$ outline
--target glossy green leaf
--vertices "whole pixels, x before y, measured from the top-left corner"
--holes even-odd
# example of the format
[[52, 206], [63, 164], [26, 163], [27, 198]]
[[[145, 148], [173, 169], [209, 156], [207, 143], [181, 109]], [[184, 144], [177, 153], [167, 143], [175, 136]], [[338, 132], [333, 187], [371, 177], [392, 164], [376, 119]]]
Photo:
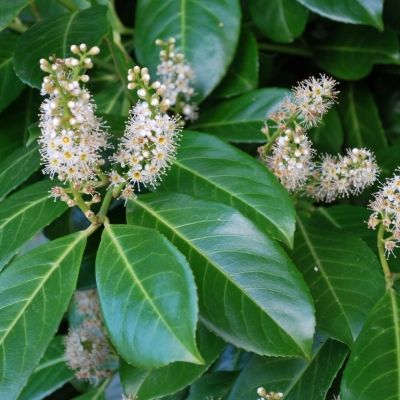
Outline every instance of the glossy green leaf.
[[266, 36], [270, 39], [277, 42], [289, 43], [292, 42], [303, 33], [307, 22], [308, 14], [308, 10], [295, 0], [253, 0], [249, 2], [249, 6], [252, 17], [258, 29]]
[[44, 353], [56, 331], [64, 313], [67, 308], [76, 284], [81, 258], [86, 241], [86, 235], [79, 233], [61, 238], [41, 246], [14, 261], [0, 276], [0, 399], [14, 399], [23, 388], [36, 365]]
[[10, 196], [1, 203], [0, 210], [0, 269], [6, 265], [24, 243], [33, 237], [37, 232], [55, 219], [67, 209], [66, 203], [56, 202], [49, 198], [49, 191], [54, 184], [53, 182], [46, 180], [37, 183], [25, 188]]
[[218, 135], [221, 138], [232, 142], [247, 143], [245, 142], [258, 143], [262, 143], [266, 141], [265, 136], [260, 132], [263, 126], [268, 114], [275, 111], [284, 98], [288, 91], [280, 88], [265, 88], [251, 91], [237, 97], [219, 102], [202, 112], [198, 121], [191, 125], [191, 129], [199, 130]]
[[341, 399], [346, 400], [374, 400], [378, 399], [393, 400], [400, 398], [400, 302], [399, 295], [390, 289], [381, 299], [371, 312], [365, 325], [352, 351], [349, 361], [346, 366], [342, 382]]
[[383, 0], [314, 0], [296, 0], [314, 12], [330, 19], [346, 23], [371, 25], [382, 31], [383, 29], [382, 13], [383, 9]]
[[194, 272], [199, 294], [200, 311], [202, 319], [210, 329], [227, 341], [238, 347], [261, 354], [309, 356], [314, 328], [313, 305], [307, 288], [302, 278], [290, 260], [277, 243], [271, 240], [250, 221], [237, 211], [223, 204], [204, 200], [181, 194], [158, 193], [140, 196], [140, 200], [129, 203], [128, 222], [156, 228], [173, 242], [188, 259]]
[[340, 152], [343, 144], [344, 139], [344, 135], [342, 125], [339, 114], [336, 107], [333, 107], [323, 118], [319, 126], [311, 129], [310, 128], [309, 135], [313, 143], [315, 148], [320, 152], [327, 153], [331, 153], [335, 154]]
[[321, 341], [317, 338], [314, 348], [312, 359], [308, 362], [298, 359], [263, 357], [254, 356], [238, 377], [232, 390], [227, 400], [250, 399], [256, 399], [257, 387], [265, 387], [268, 391], [283, 392], [285, 400], [325, 400], [328, 391], [335, 377], [342, 365], [347, 355], [348, 351], [347, 347], [339, 342], [331, 340]]
[[376, 151], [381, 149], [387, 146], [387, 142], [375, 101], [371, 93], [367, 87], [361, 84], [355, 85], [353, 84], [348, 86], [341, 96], [340, 111], [344, 129], [346, 133], [346, 143], [352, 147], [366, 147]]
[[215, 97], [225, 98], [232, 97], [257, 88], [259, 73], [259, 69], [258, 48], [256, 39], [253, 33], [243, 28], [241, 34], [234, 59], [229, 68], [225, 77], [214, 93]]
[[33, 143], [28, 147], [23, 146], [13, 152], [0, 163], [0, 202], [8, 194], [26, 180], [40, 167], [40, 157], [38, 145], [37, 143]]
[[379, 263], [373, 251], [360, 239], [356, 236], [344, 233], [336, 229], [327, 227], [322, 229], [318, 223], [299, 218], [294, 250], [292, 254], [297, 267], [301, 270], [315, 300], [317, 326], [331, 336], [351, 346], [358, 335], [365, 321], [367, 314], [382, 294], [384, 289], [384, 281]]
[[370, 73], [374, 64], [379, 63], [399, 63], [399, 45], [397, 35], [391, 29], [381, 33], [372, 28], [358, 26], [358, 27], [343, 25], [338, 28], [336, 32], [331, 32], [328, 39], [319, 44], [314, 45], [313, 48], [316, 62], [329, 73], [340, 79], [349, 80], [361, 79]]
[[252, 157], [216, 137], [197, 132], [185, 131], [181, 140], [177, 158], [163, 185], [167, 190], [174, 190], [200, 197], [221, 202], [235, 207], [273, 237], [282, 241], [290, 247], [293, 243], [293, 238], [295, 226], [295, 212], [291, 199], [286, 191], [263, 165]]
[[7, 25], [13, 21], [13, 20], [26, 5], [29, 4], [29, 0], [2, 0], [0, 7], [0, 31], [7, 27]]
[[336, 205], [328, 207], [318, 207], [313, 217], [315, 224], [321, 227], [326, 226], [341, 229], [360, 238], [369, 245], [372, 250], [375, 250], [377, 246], [377, 238], [376, 231], [367, 228], [367, 222], [371, 212], [371, 211], [364, 207], [352, 205]]
[[64, 345], [60, 336], [56, 336], [50, 344], [40, 362], [29, 379], [24, 389], [18, 397], [18, 400], [41, 400], [62, 386], [73, 378], [74, 374], [72, 370], [67, 367], [64, 356]]
[[14, 50], [18, 36], [16, 35], [5, 33], [1, 33], [0, 36], [0, 112], [16, 99], [23, 90], [23, 85], [18, 78], [17, 78], [13, 69], [13, 56]]
[[164, 40], [174, 36], [177, 41], [177, 47], [183, 54], [194, 70], [196, 75], [194, 86], [197, 93], [197, 100], [205, 98], [216, 86], [220, 82], [233, 58], [239, 38], [241, 14], [239, 0], [164, 0], [161, 5], [159, 0], [139, 0], [137, 4], [135, 30], [135, 53], [140, 64], [148, 66], [155, 77], [156, 67], [159, 63], [159, 47], [154, 45], [155, 40], [159, 38]]
[[110, 334], [110, 338], [120, 355], [129, 363], [146, 368], [157, 368], [175, 361], [184, 361], [202, 364], [202, 359], [196, 347], [195, 334], [197, 319], [197, 295], [193, 276], [185, 258], [161, 235], [153, 230], [123, 225], [107, 225], [103, 233], [96, 259], [96, 278], [99, 296], [106, 325]]
[[219, 338], [210, 333], [207, 329], [201, 325], [199, 326], [198, 345], [200, 351], [204, 358], [204, 365], [196, 365], [183, 362], [176, 362], [164, 367], [153, 370], [148, 370], [137, 368], [123, 362], [120, 367], [120, 374], [121, 380], [125, 393], [133, 396], [137, 396], [142, 400], [158, 399], [162, 396], [175, 393], [189, 385], [205, 372], [215, 360], [222, 349], [224, 344]]
[[190, 393], [186, 400], [222, 399], [225, 399], [229, 392], [236, 378], [237, 378], [238, 372], [224, 371], [220, 371], [218, 372], [214, 372], [208, 373], [204, 375], [193, 384], [190, 389]]
[[15, 70], [20, 79], [27, 84], [40, 89], [43, 73], [39, 67], [39, 59], [55, 54], [60, 58], [64, 58], [70, 54], [70, 45], [81, 43], [83, 39], [88, 46], [98, 45], [101, 40], [109, 31], [109, 25], [107, 15], [107, 8], [102, 6], [96, 6], [82, 11], [78, 11], [40, 22], [34, 25], [21, 36], [17, 44], [14, 57], [14, 64]]

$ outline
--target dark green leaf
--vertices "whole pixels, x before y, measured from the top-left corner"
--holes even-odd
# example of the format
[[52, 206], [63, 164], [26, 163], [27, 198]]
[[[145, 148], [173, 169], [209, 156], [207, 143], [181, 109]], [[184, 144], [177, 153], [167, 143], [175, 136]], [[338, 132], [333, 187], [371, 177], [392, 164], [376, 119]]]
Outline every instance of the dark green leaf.
[[161, 5], [159, 0], [139, 0], [137, 4], [135, 31], [135, 50], [139, 63], [150, 68], [155, 77], [156, 67], [159, 63], [159, 48], [154, 44], [157, 37], [164, 40], [174, 36], [177, 41], [177, 48], [183, 53], [195, 72], [196, 77], [194, 84], [197, 94], [197, 100], [204, 99], [221, 80], [233, 58], [239, 37], [241, 14], [239, 0], [185, 0], [181, 1], [171, 0], [164, 0]]
[[314, 144], [316, 149], [320, 152], [329, 153], [339, 153], [343, 144], [344, 138], [343, 130], [341, 121], [336, 107], [333, 107], [324, 117], [322, 121], [319, 126], [314, 128], [309, 131], [310, 138]]
[[129, 203], [128, 222], [156, 228], [164, 234], [186, 255], [194, 272], [198, 289], [201, 315], [207, 326], [227, 341], [238, 347], [261, 354], [309, 356], [314, 328], [313, 306], [308, 290], [300, 275], [290, 260], [277, 243], [271, 240], [250, 221], [235, 210], [222, 204], [194, 198], [188, 195], [161, 193], [140, 196], [140, 200]]
[[379, 150], [387, 146], [385, 134], [373, 96], [367, 87], [361, 84], [355, 85], [353, 84], [348, 86], [346, 90], [342, 93], [340, 107], [340, 111], [344, 129], [346, 133], [346, 141], [349, 146], [362, 148], [367, 147], [374, 150]]
[[[23, 89], [23, 85], [19, 79], [16, 76], [13, 69], [13, 55], [15, 46], [18, 36], [5, 33], [1, 33], [0, 36], [0, 111], [1, 111], [18, 97]], [[0, 6], [0, 14], [1, 10], [2, 6]]]
[[267, 232], [273, 237], [282, 241], [290, 247], [293, 243], [293, 238], [295, 226], [295, 211], [291, 200], [286, 190], [280, 185], [275, 177], [259, 162], [250, 156], [216, 137], [197, 132], [185, 131], [180, 146], [176, 160], [163, 185], [168, 190], [173, 190], [212, 200], [216, 200], [236, 208], [253, 221], [263, 230]]
[[222, 350], [223, 346], [223, 342], [218, 338], [212, 334], [203, 326], [199, 325], [198, 346], [204, 358], [205, 365], [197, 365], [181, 362], [177, 362], [161, 368], [153, 370], [147, 370], [136, 368], [123, 362], [120, 368], [121, 381], [126, 394], [137, 395], [139, 399], [143, 400], [158, 399], [159, 397], [174, 393], [189, 385], [205, 372], [214, 361]]
[[261, 386], [265, 388], [269, 391], [282, 392], [285, 400], [325, 400], [327, 392], [331, 385], [334, 378], [341, 367], [346, 357], [348, 350], [346, 346], [340, 343], [329, 339], [324, 342], [317, 339], [314, 347], [313, 356], [310, 362], [298, 359], [263, 357], [254, 356], [250, 362], [244, 369], [237, 380], [228, 398], [230, 400], [247, 399], [252, 400], [257, 398], [257, 388]]
[[33, 143], [28, 147], [23, 146], [13, 152], [0, 163], [0, 202], [9, 193], [30, 177], [32, 173], [39, 169], [40, 165], [40, 157], [38, 145], [37, 143]]
[[365, 321], [367, 314], [382, 294], [384, 287], [384, 281], [379, 263], [373, 251], [360, 239], [356, 236], [344, 233], [334, 228], [327, 227], [322, 230], [318, 222], [298, 218], [298, 231], [295, 237], [295, 249], [292, 256], [309, 286], [314, 298], [317, 314], [317, 326], [331, 336], [351, 346], [358, 335]]
[[252, 17], [257, 27], [265, 36], [274, 41], [286, 43], [292, 42], [303, 33], [307, 22], [308, 10], [305, 8], [295, 0], [253, 0], [249, 2], [249, 6]]
[[243, 28], [234, 59], [231, 64], [225, 77], [215, 92], [216, 97], [226, 98], [238, 95], [257, 88], [258, 82], [259, 71], [258, 50], [256, 38], [251, 32]]
[[399, 46], [398, 39], [394, 31], [387, 30], [381, 34], [374, 29], [360, 26], [356, 27], [353, 26], [343, 25], [335, 32], [331, 32], [328, 39], [320, 44], [314, 46], [315, 59], [318, 64], [327, 71], [340, 79], [353, 80], [360, 79], [368, 75], [371, 71], [374, 64], [379, 63], [399, 63]]
[[91, 389], [85, 393], [79, 396], [74, 398], [73, 400], [106, 400], [105, 393], [105, 391], [109, 383], [109, 380], [105, 380], [102, 384], [95, 388]]
[[329, 207], [319, 207], [316, 209], [316, 213], [313, 217], [314, 222], [322, 228], [324, 226], [333, 227], [344, 230], [346, 232], [354, 235], [360, 238], [368, 244], [371, 249], [375, 250], [377, 245], [376, 231], [367, 228], [367, 222], [371, 212], [364, 207], [352, 205], [336, 205]]
[[371, 312], [365, 325], [354, 347], [344, 373], [341, 395], [343, 400], [374, 400], [378, 399], [393, 400], [400, 398], [400, 320], [399, 295], [390, 289], [381, 299]]
[[371, 25], [382, 31], [383, 29], [382, 13], [383, 9], [383, 0], [356, 1], [352, 0], [296, 0], [314, 12], [330, 19], [346, 23]]
[[33, 237], [37, 232], [55, 219], [65, 211], [67, 207], [65, 203], [59, 202], [55, 202], [49, 198], [49, 191], [54, 184], [51, 181], [45, 180], [32, 185], [10, 196], [1, 203], [0, 212], [0, 269], [6, 265], [24, 243]]
[[110, 334], [110, 338], [120, 355], [129, 363], [146, 368], [157, 368], [175, 361], [184, 361], [202, 364], [202, 359], [196, 347], [195, 334], [197, 319], [197, 295], [193, 276], [185, 258], [161, 235], [155, 231], [138, 227], [122, 225], [107, 225], [103, 233], [96, 260], [96, 278], [98, 291], [106, 325]]
[[0, 276], [0, 379], [2, 383], [0, 387], [0, 399], [15, 399], [20, 392], [51, 341], [66, 310], [76, 284], [81, 258], [86, 241], [86, 236], [82, 233], [78, 233], [61, 238], [37, 248], [14, 261]]
[[39, 364], [34, 371], [20, 395], [18, 396], [18, 400], [40, 400], [47, 396], [72, 379], [74, 375], [72, 370], [68, 368], [65, 362], [64, 353], [65, 349], [60, 336], [56, 336], [51, 342]]
[[19, 13], [29, 2], [29, 0], [2, 0], [0, 7], [0, 31], [7, 27], [7, 25], [13, 21], [13, 20]]
[[78, 44], [84, 41], [89, 47], [99, 44], [100, 40], [109, 32], [109, 25], [107, 15], [107, 8], [102, 6], [96, 6], [83, 11], [79, 11], [40, 22], [34, 25], [29, 29], [20, 37], [15, 51], [14, 60], [15, 71], [22, 81], [31, 86], [39, 88], [43, 77], [43, 73], [39, 67], [39, 60], [54, 54], [63, 59], [70, 54], [70, 46], [73, 44]]
[[221, 372], [216, 372], [208, 373], [204, 375], [193, 384], [190, 389], [190, 393], [186, 400], [222, 399], [224, 399], [229, 392], [238, 374], [237, 372], [228, 372], [225, 371]]
[[267, 88], [248, 92], [240, 96], [217, 103], [210, 108], [201, 113], [199, 120], [194, 123], [190, 128], [215, 134], [224, 139], [234, 142], [241, 142], [262, 143], [266, 141], [265, 136], [261, 133], [261, 129], [268, 114], [275, 111], [284, 98], [288, 91], [280, 88]]

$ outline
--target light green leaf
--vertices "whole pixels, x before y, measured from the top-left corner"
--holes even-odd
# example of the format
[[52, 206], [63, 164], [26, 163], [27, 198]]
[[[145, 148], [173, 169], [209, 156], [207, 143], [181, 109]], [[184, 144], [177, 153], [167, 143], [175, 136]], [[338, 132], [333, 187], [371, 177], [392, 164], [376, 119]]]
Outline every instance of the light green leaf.
[[357, 340], [345, 369], [341, 389], [341, 399], [346, 400], [374, 400], [378, 399], [393, 400], [400, 398], [400, 315], [399, 296], [394, 290], [390, 290], [381, 299], [371, 312], [366, 323]]
[[62, 342], [62, 337], [56, 335], [50, 344], [40, 362], [29, 379], [24, 389], [18, 397], [18, 400], [41, 400], [62, 386], [73, 378], [74, 374], [72, 370], [67, 367], [64, 356], [64, 345]]
[[387, 142], [376, 104], [372, 94], [366, 86], [361, 84], [355, 85], [351, 83], [342, 94], [340, 106], [340, 111], [344, 128], [346, 133], [346, 141], [349, 146], [362, 148], [366, 147], [376, 151], [381, 149], [387, 146]]
[[297, 267], [301, 270], [315, 300], [317, 322], [317, 326], [332, 337], [337, 339], [351, 346], [358, 335], [370, 310], [382, 294], [384, 289], [384, 281], [379, 263], [373, 251], [359, 238], [336, 229], [327, 227], [322, 229], [319, 223], [298, 218], [298, 229], [295, 238], [294, 250], [292, 254]]
[[10, 196], [0, 204], [0, 270], [6, 265], [24, 243], [30, 239], [41, 229], [47, 225], [63, 213], [67, 208], [66, 204], [61, 202], [55, 202], [49, 198], [49, 191], [54, 184], [51, 181], [45, 180], [25, 188]]
[[82, 255], [86, 241], [86, 236], [80, 232], [56, 240], [41, 246], [14, 261], [5, 271], [0, 274], [0, 382], [0, 399], [15, 399], [20, 392], [51, 341], [67, 308], [76, 284]]
[[283, 100], [288, 91], [280, 88], [267, 88], [251, 91], [237, 97], [219, 102], [202, 112], [199, 120], [190, 126], [191, 129], [203, 131], [217, 135], [221, 138], [232, 142], [247, 143], [262, 143], [267, 140], [261, 131], [268, 114], [275, 111]]
[[313, 305], [305, 283], [291, 261], [278, 245], [264, 234], [249, 220], [232, 208], [219, 203], [204, 200], [181, 194], [160, 193], [140, 196], [140, 200], [129, 203], [127, 222], [156, 228], [173, 242], [188, 259], [194, 273], [199, 293], [200, 312], [202, 319], [209, 328], [224, 339], [238, 347], [261, 354], [278, 355], [309, 356], [314, 327]]
[[29, 4], [29, 0], [2, 0], [0, 7], [0, 31], [6, 28], [8, 24], [12, 22], [13, 20], [26, 5]]
[[336, 107], [333, 107], [323, 118], [321, 122], [318, 127], [313, 128], [309, 131], [309, 135], [315, 147], [319, 152], [336, 154], [340, 152], [343, 144], [344, 139], [344, 135], [341, 121]]
[[321, 43], [313, 46], [314, 54], [316, 62], [329, 73], [341, 79], [348, 80], [355, 80], [360, 79], [368, 75], [371, 71], [374, 64], [381, 63], [392, 63], [397, 64], [400, 62], [398, 37], [395, 32], [387, 29], [385, 32], [379, 33], [375, 29], [361, 26], [356, 27], [352, 26], [344, 25], [338, 28], [335, 33], [332, 31], [328, 39]]
[[252, 17], [258, 29], [266, 36], [270, 39], [277, 42], [289, 43], [292, 42], [303, 33], [307, 22], [308, 14], [308, 10], [305, 8], [295, 0], [253, 0], [249, 2], [249, 6]]
[[[13, 55], [15, 46], [18, 36], [13, 34], [5, 33], [1, 33], [0, 36], [0, 112], [16, 99], [23, 90], [23, 84], [16, 76], [13, 69]], [[1, 12], [2, 5], [0, 6], [0, 14]]]
[[221, 202], [236, 208], [274, 238], [282, 241], [289, 246], [292, 246], [295, 226], [295, 211], [290, 197], [285, 189], [280, 185], [275, 177], [259, 162], [252, 157], [214, 136], [204, 134], [198, 132], [184, 131], [177, 157], [163, 185], [164, 189], [176, 191]]
[[154, 44], [157, 37], [164, 40], [174, 36], [177, 41], [177, 48], [184, 54], [186, 59], [194, 70], [196, 75], [194, 86], [197, 93], [197, 101], [205, 98], [216, 86], [220, 82], [233, 58], [239, 38], [241, 14], [239, 0], [164, 0], [161, 6], [159, 0], [139, 0], [137, 4], [135, 30], [135, 50], [138, 61], [141, 65], [149, 67], [155, 78], [156, 67], [159, 63], [159, 47]]
[[257, 388], [261, 386], [265, 388], [269, 391], [282, 392], [285, 400], [325, 400], [328, 391], [336, 375], [344, 362], [348, 352], [347, 347], [339, 342], [334, 341], [329, 339], [325, 341], [317, 338], [314, 347], [312, 359], [308, 362], [298, 359], [263, 357], [254, 356], [240, 374], [227, 400], [250, 399], [256, 399]]
[[383, 30], [382, 12], [383, 10], [383, 0], [314, 0], [296, 0], [314, 12], [330, 19], [345, 23], [370, 25], [375, 27], [380, 30]]
[[162, 396], [174, 393], [184, 388], [189, 385], [205, 372], [215, 360], [222, 350], [224, 343], [217, 337], [212, 334], [205, 328], [199, 324], [198, 346], [204, 358], [204, 365], [196, 365], [183, 362], [176, 362], [164, 367], [153, 370], [148, 370], [137, 368], [123, 362], [120, 367], [120, 374], [121, 380], [125, 393], [133, 396], [137, 396], [142, 400], [158, 399]]
[[231, 64], [224, 79], [222, 81], [216, 90], [214, 94], [216, 97], [225, 98], [232, 97], [257, 88], [258, 83], [259, 71], [258, 46], [254, 34], [242, 27], [242, 30], [239, 42], [234, 59]]
[[33, 143], [28, 147], [20, 147], [3, 160], [0, 163], [0, 202], [8, 194], [26, 180], [40, 167], [40, 157], [38, 145], [37, 143]]
[[197, 319], [197, 297], [194, 279], [186, 260], [164, 237], [155, 231], [138, 227], [122, 225], [107, 225], [103, 233], [96, 259], [96, 278], [99, 296], [106, 325], [110, 334], [110, 338], [120, 355], [129, 363], [146, 368], [157, 368], [175, 361], [184, 361], [202, 364], [203, 360], [196, 347], [195, 334]]
[[107, 16], [107, 8], [102, 6], [96, 6], [85, 10], [75, 12], [40, 22], [34, 25], [23, 34], [18, 41], [14, 57], [14, 64], [15, 70], [20, 79], [27, 84], [40, 89], [42, 79], [44, 75], [39, 66], [39, 59], [55, 54], [62, 59], [70, 55], [70, 46], [73, 44], [78, 44], [84, 41], [89, 47], [99, 44], [102, 39], [109, 31], [109, 24]]

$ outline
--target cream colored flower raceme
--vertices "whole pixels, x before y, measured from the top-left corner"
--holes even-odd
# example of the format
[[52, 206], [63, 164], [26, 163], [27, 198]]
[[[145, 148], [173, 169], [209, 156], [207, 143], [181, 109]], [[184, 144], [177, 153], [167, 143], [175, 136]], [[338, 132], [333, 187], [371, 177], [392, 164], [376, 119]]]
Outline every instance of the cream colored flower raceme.
[[52, 178], [56, 177], [63, 182], [80, 185], [97, 181], [97, 168], [103, 164], [102, 151], [108, 146], [107, 141], [108, 136], [106, 127], [101, 119], [95, 115], [96, 107], [90, 93], [83, 84], [89, 81], [89, 76], [85, 74], [86, 69], [93, 68], [93, 63], [91, 57], [99, 53], [99, 47], [88, 48], [85, 44], [71, 46], [71, 51], [75, 56], [62, 59], [53, 56], [46, 60], [40, 60], [41, 69], [49, 74], [44, 77], [41, 91], [42, 95], [49, 97], [40, 105], [40, 121], [41, 135], [39, 139], [41, 157], [44, 167], [43, 172]]

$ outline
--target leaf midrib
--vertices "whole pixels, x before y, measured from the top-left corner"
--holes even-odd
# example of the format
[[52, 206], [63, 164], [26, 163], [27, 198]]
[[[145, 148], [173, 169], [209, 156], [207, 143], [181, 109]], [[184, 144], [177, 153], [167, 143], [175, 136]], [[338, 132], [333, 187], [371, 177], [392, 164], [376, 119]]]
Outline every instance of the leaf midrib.
[[296, 217], [297, 222], [306, 244], [309, 249], [311, 254], [321, 273], [329, 289], [337, 303], [345, 319], [351, 335], [353, 335], [350, 322], [341, 303], [338, 298], [334, 288], [331, 284], [328, 276], [325, 271], [322, 263], [317, 254], [304, 226], [301, 221], [300, 217]]
[[4, 330], [5, 334], [0, 335], [0, 346], [2, 346], [6, 338], [24, 313], [27, 308], [28, 307], [50, 277], [59, 266], [60, 264], [68, 255], [76, 245], [86, 234], [80, 233], [74, 241], [69, 245], [67, 247], [64, 251], [60, 257], [50, 264], [48, 264], [52, 266], [46, 274], [41, 278], [43, 278], [41, 282], [31, 295], [26, 298], [25, 304], [17, 315], [8, 329]]
[[141, 282], [139, 278], [131, 267], [131, 264], [126, 255], [123, 248], [118, 241], [118, 237], [114, 233], [112, 230], [112, 225], [107, 225], [105, 231], [108, 235], [113, 243], [125, 265], [128, 272], [136, 283], [140, 290], [159, 318], [167, 329], [172, 335], [178, 343], [196, 359], [198, 358], [192, 352], [182, 341], [176, 334], [168, 323], [164, 318], [162, 314]]
[[395, 293], [394, 289], [389, 289], [389, 293], [391, 301], [392, 315], [394, 324], [395, 338], [397, 352], [396, 350], [397, 372], [397, 390], [398, 396], [400, 393], [400, 328], [398, 314], [399, 313], [398, 308], [396, 293]]
[[248, 203], [244, 200], [233, 193], [229, 192], [225, 189], [216, 183], [208, 179], [208, 177], [201, 175], [194, 170], [183, 164], [177, 159], [173, 163], [183, 169], [190, 172], [197, 177], [207, 182], [211, 185], [215, 187], [219, 190], [232, 198], [236, 199], [238, 201], [246, 207], [250, 207], [252, 209], [257, 212], [258, 215], [262, 215], [282, 236], [286, 239], [287, 243], [290, 243], [290, 240], [285, 233], [285, 232], [280, 229], [280, 226], [275, 225], [268, 217], [268, 216], [263, 213], [256, 210], [252, 204]]
[[[167, 227], [172, 231], [174, 235], [184, 241], [188, 246], [196, 251], [205, 261], [211, 265], [225, 277], [227, 281], [228, 281], [242, 293], [244, 293], [243, 289], [228, 275], [211, 259], [197, 246], [192, 242], [185, 236], [171, 225], [165, 218], [155, 212], [143, 202], [135, 198], [134, 202], [144, 209], [157, 220], [159, 220]], [[255, 299], [253, 299], [246, 291], [245, 295], [261, 312], [262, 314], [266, 314], [274, 323], [278, 327], [292, 340], [296, 348], [300, 350], [307, 358], [308, 356], [303, 349], [290, 334], [263, 309], [258, 303]]]

